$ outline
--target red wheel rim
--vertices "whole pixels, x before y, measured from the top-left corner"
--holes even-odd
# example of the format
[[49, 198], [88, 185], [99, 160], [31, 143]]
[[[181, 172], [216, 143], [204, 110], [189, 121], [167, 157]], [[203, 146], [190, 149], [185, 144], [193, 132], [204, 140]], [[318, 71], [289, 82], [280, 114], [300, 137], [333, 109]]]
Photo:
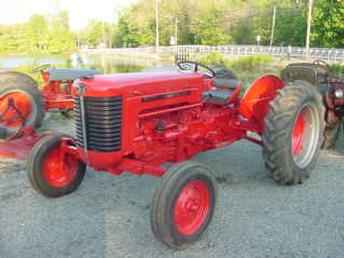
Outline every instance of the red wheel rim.
[[201, 180], [197, 179], [191, 181], [184, 186], [176, 200], [174, 210], [174, 223], [178, 232], [184, 235], [188, 236], [192, 235], [199, 230], [206, 220], [210, 211], [211, 204], [211, 200], [209, 188], [208, 184]]
[[[0, 105], [0, 114], [2, 114], [2, 122], [1, 120], [2, 125], [8, 128], [16, 128], [22, 125], [23, 121], [30, 117], [32, 110], [32, 101], [30, 97], [26, 94], [18, 91], [14, 91], [7, 94], [1, 98]], [[9, 106], [10, 101], [15, 107]]]
[[77, 175], [77, 171], [79, 166], [79, 161], [72, 156], [67, 153], [64, 153], [63, 149], [60, 144], [48, 152], [43, 161], [42, 166], [43, 176], [46, 182], [51, 186], [57, 188], [61, 188], [65, 187], [69, 185], [73, 182]]
[[298, 114], [293, 130], [292, 135], [292, 152], [295, 156], [299, 155], [303, 152], [304, 148], [304, 141], [306, 124], [305, 113], [304, 109], [303, 111]]

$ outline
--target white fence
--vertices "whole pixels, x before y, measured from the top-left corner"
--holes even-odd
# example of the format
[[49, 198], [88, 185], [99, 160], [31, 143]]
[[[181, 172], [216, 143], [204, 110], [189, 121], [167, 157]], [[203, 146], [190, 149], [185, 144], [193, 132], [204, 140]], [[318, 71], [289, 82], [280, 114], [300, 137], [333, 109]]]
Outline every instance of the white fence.
[[[184, 46], [172, 47], [160, 47], [158, 53], [176, 55], [179, 53], [198, 54], [205, 54], [213, 52], [218, 52], [226, 55], [237, 56], [262, 55], [269, 55], [282, 58], [288, 58], [305, 59], [306, 55], [306, 49], [299, 47], [272, 47], [266, 46], [244, 45], [207, 46], [196, 45], [182, 45]], [[344, 49], [313, 48], [311, 48], [309, 54], [309, 58], [314, 60], [319, 59], [330, 62], [340, 63], [344, 63]], [[154, 47], [144, 47], [142, 48], [128, 48], [106, 49], [87, 49], [82, 51], [93, 53], [103, 53], [105, 52], [109, 54], [114, 53], [148, 54], [156, 52]]]
[[[282, 57], [287, 57], [300, 59], [304, 59], [306, 56], [306, 49], [299, 47], [271, 47], [265, 46], [239, 45], [231, 45], [227, 46], [182, 46], [186, 52], [197, 53], [203, 53], [218, 52], [234, 56], [238, 56], [257, 55], [261, 54], [274, 56], [284, 58]], [[344, 62], [344, 49], [337, 49], [315, 48], [311, 48], [309, 52], [309, 57], [312, 59], [320, 59], [325, 60], [331, 62]]]

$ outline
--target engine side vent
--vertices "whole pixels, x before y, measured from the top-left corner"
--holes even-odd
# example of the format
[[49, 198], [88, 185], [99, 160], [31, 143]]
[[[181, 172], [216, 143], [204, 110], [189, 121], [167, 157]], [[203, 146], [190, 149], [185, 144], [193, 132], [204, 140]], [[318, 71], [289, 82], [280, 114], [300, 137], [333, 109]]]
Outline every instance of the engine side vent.
[[85, 145], [82, 125], [85, 124], [86, 128], [87, 149], [90, 150], [104, 152], [113, 152], [121, 149], [122, 107], [122, 97], [84, 97], [85, 117], [84, 124], [82, 121], [80, 98], [76, 97], [75, 100], [75, 105], [74, 109], [75, 115], [75, 123], [76, 142], [78, 146], [84, 148]]

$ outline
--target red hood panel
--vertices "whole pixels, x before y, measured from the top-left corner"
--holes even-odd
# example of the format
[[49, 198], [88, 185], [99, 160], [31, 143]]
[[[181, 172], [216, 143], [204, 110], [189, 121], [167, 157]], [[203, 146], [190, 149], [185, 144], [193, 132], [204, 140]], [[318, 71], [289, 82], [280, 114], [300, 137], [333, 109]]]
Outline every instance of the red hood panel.
[[124, 74], [102, 75], [96, 75], [93, 79], [81, 80], [86, 86], [86, 96], [104, 96], [125, 95], [133, 93], [140, 94], [154, 94], [154, 93], [181, 89], [191, 87], [199, 87], [204, 84], [204, 76], [200, 73], [165, 72], [150, 72], [146, 73], [130, 73]]

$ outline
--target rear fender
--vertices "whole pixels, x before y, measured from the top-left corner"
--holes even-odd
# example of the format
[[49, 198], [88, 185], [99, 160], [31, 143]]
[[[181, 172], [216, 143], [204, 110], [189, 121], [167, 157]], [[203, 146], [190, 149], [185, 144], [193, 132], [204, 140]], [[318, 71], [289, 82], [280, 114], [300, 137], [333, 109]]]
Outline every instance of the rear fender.
[[250, 122], [254, 124], [257, 129], [258, 127], [258, 133], [262, 133], [264, 129], [264, 119], [269, 110], [269, 104], [276, 96], [279, 89], [284, 88], [285, 84], [278, 76], [272, 75], [264, 75], [256, 80], [247, 90], [244, 95], [241, 101], [239, 109], [239, 113]]

